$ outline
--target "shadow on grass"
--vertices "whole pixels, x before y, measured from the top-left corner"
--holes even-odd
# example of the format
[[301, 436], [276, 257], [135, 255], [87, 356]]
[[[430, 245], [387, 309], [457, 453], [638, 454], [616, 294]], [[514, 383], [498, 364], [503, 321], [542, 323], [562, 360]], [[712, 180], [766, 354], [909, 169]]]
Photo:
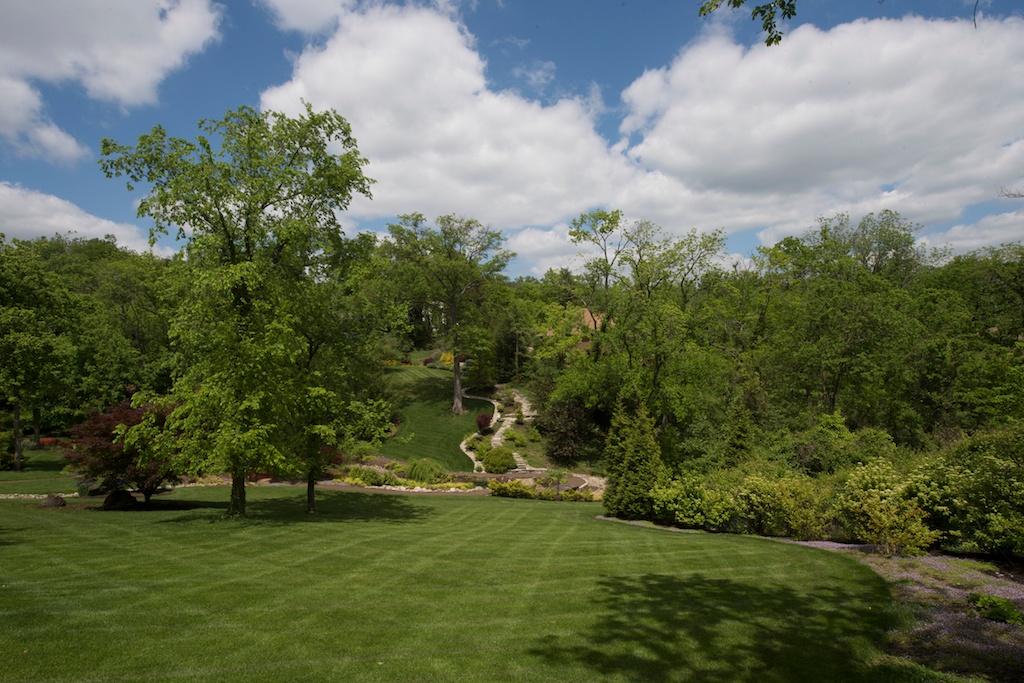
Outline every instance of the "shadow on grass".
[[[252, 524], [308, 524], [364, 522], [411, 523], [424, 521], [433, 511], [431, 507], [416, 503], [406, 496], [330, 491], [317, 491], [317, 512], [312, 514], [305, 512], [305, 490], [301, 489], [301, 494], [289, 493], [271, 497], [248, 496], [245, 516], [237, 521]], [[194, 500], [179, 500], [153, 501], [152, 510], [189, 510], [212, 509], [222, 513], [212, 517], [181, 516], [164, 519], [162, 523], [227, 520], [228, 500], [222, 501]], [[144, 507], [140, 506], [135, 510], [144, 511]]]
[[636, 577], [615, 576], [603, 579], [593, 607], [600, 620], [592, 632], [583, 635], [584, 643], [548, 635], [530, 653], [554, 667], [569, 661], [593, 670], [596, 677], [614, 677], [632, 681], [667, 681], [690, 680], [711, 683], [732, 683], [738, 681], [893, 681], [926, 680], [898, 665], [873, 667], [863, 660], [882, 639], [890, 621], [887, 616], [888, 592], [881, 580], [855, 593], [839, 588], [826, 588], [802, 595], [789, 588], [761, 587], [726, 579], [650, 574]]
[[283, 522], [319, 523], [364, 522], [406, 523], [423, 521], [433, 512], [432, 508], [418, 503], [408, 496], [376, 494], [346, 491], [318, 491], [316, 495], [317, 513], [305, 513], [304, 488], [303, 495], [253, 500], [246, 505], [250, 519]]

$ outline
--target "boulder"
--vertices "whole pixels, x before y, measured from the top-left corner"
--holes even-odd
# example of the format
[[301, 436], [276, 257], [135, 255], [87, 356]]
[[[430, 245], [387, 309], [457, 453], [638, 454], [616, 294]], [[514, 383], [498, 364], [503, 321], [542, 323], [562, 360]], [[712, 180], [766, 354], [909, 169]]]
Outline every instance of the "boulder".
[[49, 494], [42, 502], [40, 505], [41, 508], [60, 508], [66, 506], [66, 501], [60, 495], [54, 494]]
[[136, 507], [136, 500], [130, 492], [122, 490], [110, 492], [103, 502], [102, 509], [107, 510], [119, 510], [132, 509]]

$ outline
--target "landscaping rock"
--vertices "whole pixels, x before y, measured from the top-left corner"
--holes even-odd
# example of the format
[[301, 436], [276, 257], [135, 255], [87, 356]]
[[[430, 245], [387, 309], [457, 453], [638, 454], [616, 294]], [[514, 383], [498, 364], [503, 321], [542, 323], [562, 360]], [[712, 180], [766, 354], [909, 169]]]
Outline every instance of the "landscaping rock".
[[60, 508], [66, 506], [66, 501], [60, 495], [54, 494], [49, 494], [42, 502], [40, 505], [41, 508]]
[[135, 508], [137, 503], [133, 495], [127, 491], [121, 490], [110, 493], [105, 499], [102, 506], [103, 510], [122, 510]]

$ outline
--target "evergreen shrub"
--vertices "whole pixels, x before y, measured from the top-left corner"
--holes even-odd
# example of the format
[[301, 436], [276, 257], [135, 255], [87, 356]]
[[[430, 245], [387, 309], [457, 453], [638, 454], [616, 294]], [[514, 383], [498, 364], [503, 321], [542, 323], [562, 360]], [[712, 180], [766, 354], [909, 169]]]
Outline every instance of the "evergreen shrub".
[[489, 449], [486, 453], [479, 457], [484, 466], [486, 472], [494, 474], [502, 474], [516, 467], [516, 461], [511, 450], [506, 447], [502, 446]]

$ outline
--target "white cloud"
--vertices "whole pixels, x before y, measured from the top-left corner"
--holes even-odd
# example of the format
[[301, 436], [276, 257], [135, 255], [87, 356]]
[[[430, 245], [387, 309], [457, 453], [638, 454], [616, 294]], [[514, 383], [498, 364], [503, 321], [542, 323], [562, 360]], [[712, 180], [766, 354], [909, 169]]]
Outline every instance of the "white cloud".
[[704, 203], [710, 198], [733, 207], [729, 230], [772, 223], [766, 237], [789, 231], [789, 223], [846, 210], [856, 215], [889, 207], [923, 223], [953, 220], [966, 206], [993, 198], [997, 189], [1024, 170], [1024, 78], [1017, 77], [1024, 59], [1024, 21], [1015, 17], [998, 22], [938, 21], [909, 17], [900, 20], [859, 21], [824, 32], [806, 24], [789, 33], [780, 46], [745, 48], [718, 34], [683, 50], [670, 66], [643, 74], [622, 94], [629, 111], [620, 129], [635, 140], [628, 153], [646, 168], [665, 174], [693, 191], [697, 216], [713, 216]]
[[[856, 22], [825, 31], [806, 25], [789, 32], [780, 47], [736, 45], [722, 22], [710, 24], [704, 38], [683, 48], [670, 65], [641, 74], [623, 93], [622, 140], [609, 142], [596, 133], [596, 117], [606, 114], [598, 91], [589, 98], [564, 98], [547, 105], [517, 93], [489, 89], [484, 57], [447, 2], [443, 8], [338, 0], [326, 7], [293, 0], [266, 0], [293, 28], [331, 27], [324, 40], [311, 44], [295, 60], [291, 80], [263, 92], [261, 106], [299, 114], [301, 97], [319, 108], [333, 107], [349, 119], [376, 184], [373, 201], [355, 200], [349, 214], [356, 222], [420, 210], [429, 216], [456, 212], [513, 232], [509, 243], [538, 274], [573, 251], [556, 226], [596, 206], [618, 208], [680, 234], [692, 229], [756, 230], [766, 243], [811, 227], [816, 217], [846, 211], [855, 217], [889, 208], [925, 225], [954, 222], [969, 207], [992, 199], [1001, 186], [1012, 186], [1024, 169], [1024, 79], [1019, 72], [1024, 61], [1024, 20], [945, 21], [916, 18]], [[544, 85], [558, 70], [554, 63], [520, 76]]]
[[[138, 227], [130, 224], [118, 223], [89, 214], [76, 205], [58, 197], [31, 190], [0, 180], [0, 231], [9, 239], [16, 238], [30, 240], [42, 236], [71, 233], [75, 236], [86, 238], [103, 238], [107, 235], [114, 235], [119, 245], [141, 252], [149, 250], [148, 237], [142, 234]], [[155, 252], [167, 256], [174, 251], [169, 248], [157, 248]]]
[[580, 265], [578, 257], [581, 247], [571, 242], [568, 235], [568, 224], [560, 223], [549, 229], [531, 227], [520, 230], [509, 236], [506, 247], [517, 254], [517, 260], [529, 266], [529, 274], [540, 277], [550, 269], [557, 269], [565, 267], [571, 269]]
[[542, 91], [555, 79], [556, 69], [555, 63], [550, 61], [536, 60], [527, 65], [522, 65], [513, 69], [512, 73], [515, 78], [525, 81], [528, 86], [537, 91]]
[[72, 137], [48, 120], [43, 111], [43, 103], [40, 93], [25, 82], [0, 75], [0, 100], [4, 105], [0, 110], [0, 135], [19, 156], [44, 156], [58, 163], [68, 163], [78, 160], [87, 153], [87, 149]]
[[957, 225], [945, 231], [928, 235], [922, 240], [926, 245], [938, 247], [948, 246], [955, 255], [989, 246], [996, 246], [1011, 242], [1020, 242], [1024, 237], [1024, 208], [1016, 211], [989, 215], [970, 225]]
[[357, 0], [259, 0], [272, 14], [278, 27], [285, 30], [293, 30], [311, 34], [315, 34], [331, 30], [335, 27], [340, 14], [356, 5]]
[[199, 52], [219, 35], [220, 9], [209, 0], [79, 0], [57, 3], [52, 1], [6, 3], [0, 23], [0, 85], [5, 92], [16, 91], [22, 95], [2, 119], [0, 133], [20, 154], [41, 156], [63, 162], [82, 156], [83, 148], [46, 116], [44, 104], [32, 83], [43, 82], [54, 84], [79, 83], [93, 99], [112, 101], [124, 107], [157, 102], [157, 87], [167, 74], [183, 65], [189, 55]]
[[351, 209], [356, 216], [385, 217], [417, 210], [431, 216], [453, 212], [465, 214], [502, 227], [556, 223], [586, 207], [607, 201], [607, 188], [632, 182], [635, 171], [628, 159], [608, 152], [607, 144], [595, 131], [589, 102], [565, 98], [547, 107], [512, 93], [488, 90], [484, 62], [463, 26], [446, 14], [423, 7], [376, 5], [340, 15], [338, 30], [321, 46], [308, 46], [295, 62], [292, 80], [262, 93], [261, 106], [298, 114], [302, 97], [318, 108], [334, 107], [351, 122], [362, 153], [372, 161], [367, 173], [376, 179], [373, 202], [355, 201]]

